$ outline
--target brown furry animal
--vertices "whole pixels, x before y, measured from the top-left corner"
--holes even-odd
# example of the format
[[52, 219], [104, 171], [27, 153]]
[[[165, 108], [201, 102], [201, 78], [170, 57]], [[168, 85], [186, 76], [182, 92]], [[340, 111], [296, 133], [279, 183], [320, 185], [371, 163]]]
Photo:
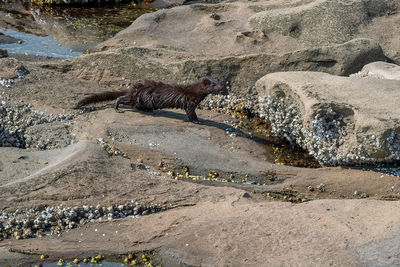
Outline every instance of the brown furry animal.
[[157, 109], [170, 108], [177, 108], [185, 110], [188, 117], [189, 121], [194, 122], [198, 120], [195, 110], [201, 101], [209, 94], [219, 94], [223, 92], [223, 88], [217, 80], [210, 77], [204, 77], [199, 79], [196, 83], [189, 85], [172, 85], [154, 81], [147, 80], [143, 82], [135, 84], [134, 86], [126, 91], [112, 91], [94, 94], [83, 99], [76, 105], [76, 109], [90, 103], [94, 103], [109, 100], [117, 99], [115, 106], [116, 112], [121, 112], [118, 108], [120, 104], [131, 106], [143, 111], [152, 111]]

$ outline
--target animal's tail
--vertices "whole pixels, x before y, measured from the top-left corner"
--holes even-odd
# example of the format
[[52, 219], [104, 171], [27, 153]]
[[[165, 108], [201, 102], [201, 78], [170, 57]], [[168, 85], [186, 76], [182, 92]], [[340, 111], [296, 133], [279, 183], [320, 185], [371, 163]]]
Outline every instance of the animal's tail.
[[79, 108], [83, 106], [91, 103], [95, 103], [104, 101], [117, 99], [117, 98], [126, 94], [127, 93], [126, 89], [125, 91], [108, 91], [96, 94], [94, 94], [90, 95], [79, 101], [75, 107], [75, 108]]

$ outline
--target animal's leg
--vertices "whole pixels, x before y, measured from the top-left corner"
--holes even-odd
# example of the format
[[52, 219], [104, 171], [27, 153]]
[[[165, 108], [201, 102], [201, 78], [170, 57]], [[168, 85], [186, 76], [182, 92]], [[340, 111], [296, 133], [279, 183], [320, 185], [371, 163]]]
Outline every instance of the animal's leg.
[[117, 99], [115, 104], [115, 108], [116, 112], [122, 113], [123, 111], [120, 110], [119, 107], [120, 104], [128, 105], [132, 105], [131, 99], [131, 95], [129, 94], [122, 96], [118, 98]]
[[185, 110], [188, 117], [189, 121], [195, 123], [199, 123], [198, 118], [195, 112], [195, 107], [190, 107]]

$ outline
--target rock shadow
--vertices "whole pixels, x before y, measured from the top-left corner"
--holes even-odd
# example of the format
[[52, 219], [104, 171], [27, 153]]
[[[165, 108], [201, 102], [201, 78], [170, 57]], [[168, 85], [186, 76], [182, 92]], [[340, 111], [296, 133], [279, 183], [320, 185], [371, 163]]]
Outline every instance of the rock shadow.
[[[200, 124], [205, 126], [212, 127], [228, 132], [232, 133], [239, 137], [250, 139], [259, 144], [266, 145], [271, 143], [266, 140], [257, 136], [251, 135], [238, 129], [234, 129], [231, 125], [224, 123], [217, 122], [212, 120], [206, 119], [199, 117]], [[187, 115], [181, 113], [168, 110], [156, 110], [152, 112], [146, 112], [138, 110], [134, 108], [135, 109], [125, 109], [122, 111], [128, 112], [132, 112], [154, 117], [161, 117], [180, 120], [188, 123], [190, 126], [192, 123], [188, 121]]]

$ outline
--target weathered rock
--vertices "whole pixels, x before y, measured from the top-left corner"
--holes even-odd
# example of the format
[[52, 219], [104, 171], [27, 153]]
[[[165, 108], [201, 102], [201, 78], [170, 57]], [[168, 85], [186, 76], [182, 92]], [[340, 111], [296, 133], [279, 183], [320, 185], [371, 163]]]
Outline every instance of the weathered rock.
[[[133, 80], [148, 78], [172, 82], [191, 81], [202, 75], [212, 75], [225, 82], [229, 80], [232, 94], [245, 95], [254, 82], [267, 73], [282, 71], [320, 71], [338, 75], [347, 75], [359, 71], [362, 66], [373, 61], [386, 59], [377, 41], [383, 43], [391, 58], [396, 58], [396, 47], [400, 46], [400, 42], [396, 36], [391, 38], [392, 32], [397, 33], [395, 14], [400, 8], [400, 3], [395, 0], [355, 0], [347, 1], [309, 0], [285, 1], [280, 0], [255, 2], [238, 0], [213, 4], [196, 4], [161, 10], [141, 16], [129, 27], [98, 46], [99, 50], [113, 50], [113, 54], [103, 54], [77, 61], [89, 60], [89, 67], [85, 66], [76, 73], [87, 78], [108, 81], [110, 77], [101, 77], [107, 75], [117, 79], [123, 77]], [[113, 62], [112, 67], [108, 65], [107, 61]], [[370, 39], [361, 39], [353, 40], [360, 37]], [[371, 27], [366, 29], [371, 22]]]
[[14, 58], [4, 57], [6, 58], [0, 58], [0, 78], [4, 80], [5, 79], [13, 79], [21, 77], [26, 75], [30, 72], [22, 65], [23, 64]]
[[385, 52], [385, 55], [399, 65], [400, 63], [400, 27], [397, 26], [400, 25], [400, 13], [392, 12], [395, 14], [389, 14], [385, 16], [373, 18], [367, 25], [363, 25], [359, 27], [359, 32], [356, 36], [358, 37], [371, 38], [379, 42]]
[[69, 126], [65, 123], [75, 117], [74, 115], [64, 114], [55, 115], [51, 114], [46, 114], [32, 109], [31, 104], [17, 103], [8, 100], [4, 100], [0, 96], [0, 147], [12, 147], [38, 149], [48, 149], [60, 147], [64, 147], [72, 142], [74, 136], [69, 133]]
[[323, 73], [309, 72], [287, 72], [266, 75], [255, 84], [261, 98], [260, 109], [260, 114], [272, 123], [274, 130], [280, 135], [308, 150], [313, 155], [322, 163], [328, 165], [350, 165], [383, 162], [388, 163], [400, 160], [400, 129], [398, 104], [400, 100], [400, 81], [395, 80], [353, 77], [339, 77]]
[[128, 2], [130, 1], [118, 0], [109, 1], [93, 0], [32, 0], [31, 2], [37, 5], [67, 5], [94, 4], [102, 4], [119, 3]]
[[217, 78], [225, 84], [229, 82], [231, 88], [230, 92], [239, 96], [247, 94], [248, 88], [253, 86], [256, 81], [268, 73], [282, 71], [320, 71], [338, 75], [347, 75], [359, 71], [366, 63], [386, 59], [378, 43], [369, 39], [356, 39], [343, 44], [302, 50], [284, 54], [262, 53], [248, 55], [220, 57], [206, 56], [194, 56], [187, 53], [162, 49], [142, 48], [134, 47], [116, 50], [112, 52], [106, 51], [77, 58], [73, 60], [71, 75], [95, 81], [124, 83], [122, 77], [127, 78], [131, 81], [146, 79], [162, 80], [167, 82], [178, 83], [195, 80], [199, 77], [209, 75]]
[[27, 148], [44, 150], [45, 149], [52, 149], [66, 146], [72, 143], [74, 137], [70, 133], [69, 125], [61, 122], [53, 122], [53, 123], [38, 124], [27, 128], [24, 135], [25, 143]]
[[[382, 22], [374, 22], [374, 25], [380, 25], [393, 17], [385, 15], [396, 13], [400, 8], [400, 3], [395, 0], [353, 0], [344, 2], [340, 1], [318, 0], [311, 1], [307, 0], [287, 1], [278, 0], [256, 2], [240, 0], [211, 5], [198, 4], [173, 8], [144, 15], [134, 21], [130, 27], [120, 32], [113, 38], [99, 45], [101, 50], [128, 46], [157, 47], [168, 48], [188, 52], [192, 54], [220, 56], [259, 53], [264, 51], [271, 53], [283, 53], [308, 48], [343, 43], [353, 39], [357, 36], [379, 40], [393, 39], [387, 30], [359, 34], [374, 18], [382, 17]], [[391, 27], [397, 33], [396, 25], [394, 22]]]
[[385, 62], [379, 61], [380, 62], [375, 62], [365, 65], [362, 70], [358, 73], [353, 75], [355, 76], [367, 77], [373, 77], [383, 79], [385, 79], [400, 80], [400, 66], [393, 64]]
[[280, 6], [280, 8], [263, 10], [249, 18], [250, 25], [254, 28], [260, 30], [268, 35], [273, 32], [277, 32], [285, 36], [289, 36], [307, 45], [318, 46], [336, 43], [342, 43], [347, 41], [357, 34], [360, 26], [368, 24], [372, 18], [377, 17], [396, 12], [400, 9], [400, 3], [395, 0], [374, 1], [366, 0], [340, 1], [319, 0], [315, 1], [304, 1], [298, 6]]

